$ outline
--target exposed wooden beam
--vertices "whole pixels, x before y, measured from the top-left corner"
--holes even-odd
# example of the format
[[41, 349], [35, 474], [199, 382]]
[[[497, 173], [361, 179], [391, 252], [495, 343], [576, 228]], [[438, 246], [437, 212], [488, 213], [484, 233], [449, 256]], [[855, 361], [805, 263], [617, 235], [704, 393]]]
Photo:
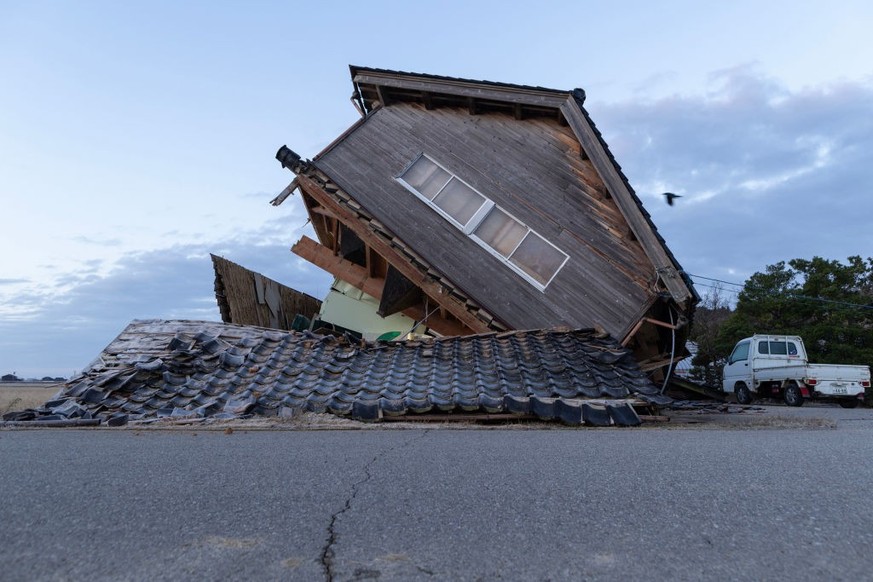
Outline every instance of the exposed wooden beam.
[[467, 97], [468, 110], [470, 115], [477, 115], [478, 111], [477, 110], [477, 103], [475, 97]]
[[317, 206], [310, 209], [310, 211], [316, 214], [333, 219], [337, 219], [337, 216], [329, 210], [321, 206]]
[[[385, 280], [369, 276], [366, 268], [334, 255], [331, 250], [304, 235], [292, 248], [292, 252], [367, 294], [381, 300]], [[425, 325], [442, 335], [449, 336], [468, 335], [474, 331], [457, 322], [440, 317], [431, 314]], [[420, 322], [426, 315], [423, 306], [414, 306], [402, 310], [403, 315]]]
[[522, 104], [518, 103], [517, 102], [514, 106], [514, 115], [515, 119], [520, 120], [524, 119], [523, 114], [523, 109]]
[[330, 219], [324, 215], [320, 215], [323, 231], [325, 235], [323, 240], [331, 240], [331, 245], [332, 247], [335, 241], [332, 238], [332, 231], [330, 225]]
[[377, 86], [376, 89], [378, 96], [379, 101], [383, 107], [389, 105], [388, 101], [387, 90], [381, 86]]
[[368, 275], [372, 277], [375, 273], [374, 268], [374, 253], [369, 245], [365, 245], [365, 259], [366, 267]]
[[274, 206], [278, 206], [297, 189], [298, 185], [296, 177], [283, 191], [270, 202]]
[[292, 252], [369, 295], [376, 297], [380, 294], [385, 281], [367, 276], [366, 269], [333, 254], [332, 250], [307, 237], [303, 236], [292, 248]]
[[323, 206], [328, 208], [341, 218], [345, 225], [356, 233], [361, 239], [412, 282], [421, 288], [423, 292], [449, 311], [457, 319], [475, 333], [483, 333], [491, 330], [487, 324], [468, 311], [465, 304], [450, 294], [449, 290], [433, 279], [425, 272], [409, 263], [408, 259], [395, 250], [387, 240], [377, 235], [351, 211], [337, 201], [314, 180], [305, 175], [299, 175], [298, 179], [304, 191]]
[[654, 325], [664, 327], [673, 330], [678, 330], [680, 327], [674, 324], [670, 324], [653, 318], [647, 317], [644, 320]]
[[637, 321], [628, 333], [624, 337], [621, 342], [622, 347], [626, 347], [632, 340], [635, 335], [646, 321], [645, 317]]

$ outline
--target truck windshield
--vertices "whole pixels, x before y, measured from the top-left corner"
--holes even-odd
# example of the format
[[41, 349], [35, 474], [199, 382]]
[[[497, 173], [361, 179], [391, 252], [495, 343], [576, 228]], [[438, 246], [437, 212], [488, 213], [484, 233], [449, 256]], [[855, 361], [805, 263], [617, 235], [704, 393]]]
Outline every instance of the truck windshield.
[[748, 359], [749, 345], [749, 341], [738, 343], [731, 355], [729, 362], [730, 363], [747, 360]]

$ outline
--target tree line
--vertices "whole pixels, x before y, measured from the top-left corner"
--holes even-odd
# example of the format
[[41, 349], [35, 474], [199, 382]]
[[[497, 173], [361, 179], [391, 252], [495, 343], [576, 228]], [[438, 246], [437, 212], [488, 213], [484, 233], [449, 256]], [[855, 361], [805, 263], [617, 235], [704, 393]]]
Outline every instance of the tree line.
[[758, 333], [797, 335], [802, 337], [811, 361], [819, 363], [860, 364], [873, 366], [873, 258], [863, 259], [859, 256], [851, 256], [844, 262], [817, 257], [779, 262], [753, 274], [744, 284], [732, 309], [726, 290], [718, 284], [711, 286], [697, 309], [689, 338], [697, 344], [697, 353], [692, 362], [691, 379], [712, 386], [721, 386], [721, 373], [725, 362], [737, 340]]

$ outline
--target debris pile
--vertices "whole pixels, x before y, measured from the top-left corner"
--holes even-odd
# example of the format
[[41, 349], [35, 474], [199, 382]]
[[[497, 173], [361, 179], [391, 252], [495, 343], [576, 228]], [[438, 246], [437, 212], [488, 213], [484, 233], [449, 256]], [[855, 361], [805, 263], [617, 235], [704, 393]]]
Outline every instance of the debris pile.
[[141, 320], [132, 322], [82, 375], [68, 382], [57, 395], [40, 409], [25, 412], [32, 420], [97, 419], [108, 426], [152, 418], [239, 418], [249, 416], [294, 416], [305, 411], [334, 414], [372, 422], [387, 416], [412, 415], [435, 411], [458, 413], [484, 412], [523, 415], [575, 425], [636, 425], [641, 422], [632, 404], [669, 403], [639, 368], [632, 355], [608, 336], [589, 330], [545, 330], [490, 333], [471, 336], [389, 342], [362, 342], [340, 337], [198, 321]]

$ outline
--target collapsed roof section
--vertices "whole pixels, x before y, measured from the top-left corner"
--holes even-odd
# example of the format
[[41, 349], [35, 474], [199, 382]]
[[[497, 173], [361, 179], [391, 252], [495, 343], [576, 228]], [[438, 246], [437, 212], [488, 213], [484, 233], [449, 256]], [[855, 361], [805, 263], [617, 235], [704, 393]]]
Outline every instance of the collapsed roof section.
[[324, 412], [365, 420], [430, 411], [508, 413], [562, 421], [568, 424], [637, 425], [640, 421], [631, 405], [666, 401], [639, 368], [627, 350], [608, 337], [593, 330], [512, 332], [398, 342], [351, 342], [346, 338], [197, 321], [142, 320], [132, 322], [82, 375], [66, 384], [63, 390], [40, 411], [41, 418], [98, 419], [110, 425], [158, 417], [191, 418], [235, 418], [242, 415], [291, 416], [301, 411]]
[[299, 188], [319, 241], [303, 238], [292, 249], [295, 253], [380, 300], [380, 315], [401, 311], [445, 335], [563, 326], [604, 330], [632, 349], [647, 369], [660, 369], [679, 355], [698, 298], [584, 108], [583, 90], [566, 91], [351, 66], [360, 120], [309, 162], [283, 146], [276, 157], [298, 176], [272, 203], [279, 204]]
[[215, 294], [223, 322], [241, 325], [251, 325], [286, 330], [294, 329], [295, 318], [299, 315], [312, 320], [321, 308], [321, 301], [306, 294], [281, 284], [271, 279], [217, 255], [211, 254], [215, 276]]

